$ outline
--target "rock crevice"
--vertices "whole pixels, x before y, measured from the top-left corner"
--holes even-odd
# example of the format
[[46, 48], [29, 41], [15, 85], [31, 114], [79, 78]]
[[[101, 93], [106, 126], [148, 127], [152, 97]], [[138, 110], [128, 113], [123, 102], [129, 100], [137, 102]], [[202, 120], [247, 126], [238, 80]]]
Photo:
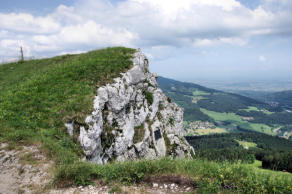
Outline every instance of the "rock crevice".
[[173, 157], [191, 157], [194, 153], [193, 149], [185, 140], [183, 136], [185, 133], [183, 129], [183, 109], [179, 107], [174, 103], [158, 88], [156, 79], [157, 75], [149, 72], [148, 59], [139, 49], [133, 56], [133, 67], [125, 73], [121, 73], [121, 77], [115, 78], [113, 83], [98, 88], [93, 105], [94, 110], [85, 120], [86, 126], [80, 126], [79, 129], [74, 129], [74, 122], [65, 124], [71, 136], [74, 132], [79, 131], [78, 139], [88, 160], [99, 163], [106, 163], [110, 160], [116, 160], [120, 161], [129, 160], [134, 160], [139, 158], [152, 159], [169, 155]]

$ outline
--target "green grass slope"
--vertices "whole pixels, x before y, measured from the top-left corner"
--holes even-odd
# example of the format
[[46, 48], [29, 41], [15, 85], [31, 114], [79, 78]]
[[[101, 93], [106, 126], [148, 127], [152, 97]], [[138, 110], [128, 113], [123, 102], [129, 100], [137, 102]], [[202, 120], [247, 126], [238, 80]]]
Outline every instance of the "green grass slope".
[[97, 87], [110, 82], [122, 72], [124, 72], [132, 66], [131, 57], [135, 49], [121, 48], [109, 48], [78, 55], [68, 55], [60, 56], [48, 59], [33, 60], [7, 64], [0, 66], [0, 137], [2, 141], [8, 141], [12, 144], [21, 143], [42, 142], [42, 145], [49, 148], [52, 156], [56, 156], [60, 162], [72, 161], [78, 157], [81, 153], [78, 144], [74, 144], [64, 131], [65, 131], [64, 123], [70, 119], [75, 118], [78, 122], [83, 123], [86, 115], [90, 113]]
[[163, 159], [148, 161], [142, 160], [134, 162], [130, 161], [122, 163], [115, 163], [104, 165], [99, 165], [88, 163], [76, 163], [72, 165], [63, 166], [59, 171], [55, 179], [55, 180], [62, 184], [79, 183], [85, 183], [90, 184], [92, 180], [97, 178], [102, 179], [106, 182], [116, 182], [125, 184], [140, 183], [144, 184], [145, 179], [149, 176], [155, 176], [158, 180], [160, 176], [165, 175], [169, 176], [180, 175], [188, 178], [192, 183], [194, 192], [193, 190], [188, 193], [248, 193], [252, 194], [257, 193], [292, 193], [292, 175], [288, 173], [278, 172], [258, 168], [258, 165], [253, 165], [237, 163], [233, 164], [226, 162], [213, 162], [202, 160], [186, 160], [180, 159], [172, 160], [168, 158], [163, 158]]
[[[108, 48], [77, 55], [65, 55], [48, 59], [32, 60], [19, 63], [11, 63], [0, 66], [0, 142], [7, 142], [11, 148], [26, 144], [38, 144], [48, 157], [54, 161], [55, 167], [54, 184], [61, 186], [74, 184], [79, 185], [92, 184], [95, 179], [103, 179], [105, 183], [116, 182], [129, 184], [142, 182], [148, 176], [165, 174], [171, 176], [175, 174], [187, 177], [191, 180], [196, 192], [205, 193], [215, 192], [232, 193], [268, 193], [280, 191], [284, 193], [292, 192], [292, 175], [280, 173], [275, 174], [264, 172], [257, 168], [243, 164], [232, 164], [224, 162], [218, 163], [199, 160], [172, 160], [168, 158], [150, 161], [143, 160], [134, 162], [130, 161], [123, 163], [112, 163], [105, 165], [98, 165], [81, 161], [83, 154], [78, 143], [67, 135], [64, 123], [74, 117], [79, 123], [83, 122], [86, 115], [91, 112], [92, 103], [98, 87], [110, 82], [132, 66], [131, 58], [135, 50], [121, 47]], [[195, 93], [201, 95], [205, 93]]]

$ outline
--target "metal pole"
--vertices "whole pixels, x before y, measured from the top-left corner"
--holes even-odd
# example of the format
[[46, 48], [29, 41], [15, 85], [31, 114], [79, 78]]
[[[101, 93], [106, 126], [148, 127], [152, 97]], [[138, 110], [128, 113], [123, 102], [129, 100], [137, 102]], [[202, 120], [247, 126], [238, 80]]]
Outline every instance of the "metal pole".
[[21, 45], [20, 49], [21, 55], [21, 61], [24, 61], [23, 50]]

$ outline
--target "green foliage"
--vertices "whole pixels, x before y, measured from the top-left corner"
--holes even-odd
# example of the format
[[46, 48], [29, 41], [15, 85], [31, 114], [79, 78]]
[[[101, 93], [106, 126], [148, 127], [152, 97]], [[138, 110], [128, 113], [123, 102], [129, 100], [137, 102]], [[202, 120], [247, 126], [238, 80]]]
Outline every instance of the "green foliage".
[[148, 73], [150, 72], [148, 67], [145, 67], [145, 72]]
[[149, 106], [153, 104], [153, 99], [154, 101], [153, 97], [153, 93], [150, 92], [146, 90], [144, 91], [143, 92], [143, 93], [146, 99]]
[[[259, 93], [256, 97], [260, 100], [264, 101], [275, 102], [279, 103], [279, 106], [284, 108], [291, 109], [292, 109], [292, 90], [289, 90], [285, 91], [270, 93]], [[251, 93], [251, 95], [254, 95], [258, 93], [255, 93], [255, 94]]]
[[[225, 161], [234, 162], [241, 161], [247, 163], [253, 162], [255, 158], [258, 160], [262, 161], [262, 167], [271, 169], [276, 170], [284, 170], [292, 172], [292, 151], [291, 153], [292, 145], [292, 141], [259, 133], [255, 133], [245, 132], [247, 133], [242, 133], [220, 134], [204, 136], [195, 137], [186, 137], [187, 141], [195, 148], [197, 156], [204, 159], [215, 161]], [[242, 146], [243, 141], [245, 146], [248, 141], [249, 148], [245, 150]]]
[[157, 110], [161, 111], [165, 108], [164, 107], [162, 103], [160, 101], [159, 105], [159, 109]]
[[168, 138], [166, 133], [164, 131], [163, 133], [163, 138], [165, 142], [166, 149], [166, 153], [169, 154], [173, 153], [172, 152], [172, 146], [170, 141], [169, 138]]
[[255, 160], [255, 156], [252, 154], [247, 150], [239, 148], [235, 149], [236, 148], [225, 148], [221, 149], [217, 149], [203, 150], [199, 150], [195, 153], [197, 153], [197, 157], [211, 161], [215, 161], [219, 162], [226, 161], [233, 163], [235, 163], [239, 162], [252, 164]]
[[292, 172], [292, 151], [280, 151], [282, 152], [271, 150], [259, 150], [255, 152], [255, 155], [257, 159], [262, 161], [262, 167], [274, 170], [279, 170], [283, 171], [284, 170], [290, 172]]
[[277, 137], [259, 133], [251, 132], [246, 131], [245, 133], [238, 133], [220, 134], [216, 134], [204, 136], [187, 136], [186, 139], [194, 148], [196, 150], [201, 149], [206, 150], [210, 149], [233, 148], [238, 148], [242, 146], [237, 142], [239, 141], [243, 141], [252, 142], [256, 144], [258, 148], [264, 149], [267, 150], [271, 150], [288, 151], [292, 149], [292, 141]]
[[62, 185], [72, 184], [79, 185], [88, 185], [93, 182], [92, 181], [94, 177], [93, 176], [93, 172], [95, 171], [94, 166], [88, 163], [82, 162], [75, 162], [75, 163], [67, 165], [64, 165], [59, 168], [58, 169], [57, 173], [55, 176], [54, 180], [55, 184]]
[[169, 122], [173, 127], [174, 125], [174, 118], [172, 117], [169, 118]]
[[153, 87], [155, 86], [151, 84], [149, 80], [146, 79], [144, 83], [147, 83], [149, 87]]

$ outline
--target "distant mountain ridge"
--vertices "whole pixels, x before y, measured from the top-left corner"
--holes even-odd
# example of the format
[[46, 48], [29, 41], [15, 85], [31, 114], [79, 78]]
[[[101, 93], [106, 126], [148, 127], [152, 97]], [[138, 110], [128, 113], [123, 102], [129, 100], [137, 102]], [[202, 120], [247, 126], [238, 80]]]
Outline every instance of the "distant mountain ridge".
[[292, 90], [288, 90], [288, 91], [277, 92], [269, 94], [268, 93], [265, 97], [266, 101], [275, 102], [279, 103], [279, 106], [284, 107], [282, 108], [292, 109]]
[[292, 110], [292, 90], [287, 90], [279, 92], [270, 92], [252, 91], [247, 90], [245, 91], [237, 91], [235, 90], [234, 92], [241, 95], [256, 99], [267, 103], [273, 106], [279, 107], [284, 109]]
[[[291, 126], [292, 124], [292, 114], [285, 112], [285, 110], [278, 106], [272, 106], [269, 104], [259, 100], [237, 94], [225, 92], [205, 87], [197, 84], [182, 82], [162, 77], [158, 77], [158, 81], [159, 87], [172, 99], [178, 104], [183, 107], [185, 111], [184, 115], [185, 125], [188, 131], [191, 127], [196, 133], [200, 127], [200, 131], [206, 133], [202, 129], [210, 130], [210, 133], [223, 132], [250, 131], [254, 131], [271, 135], [275, 135], [284, 136], [288, 139], [292, 134]], [[210, 122], [214, 125], [211, 129], [203, 126], [213, 126], [204, 122]]]

